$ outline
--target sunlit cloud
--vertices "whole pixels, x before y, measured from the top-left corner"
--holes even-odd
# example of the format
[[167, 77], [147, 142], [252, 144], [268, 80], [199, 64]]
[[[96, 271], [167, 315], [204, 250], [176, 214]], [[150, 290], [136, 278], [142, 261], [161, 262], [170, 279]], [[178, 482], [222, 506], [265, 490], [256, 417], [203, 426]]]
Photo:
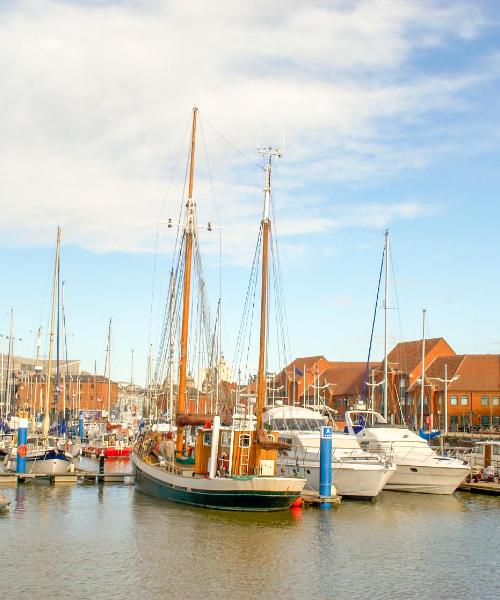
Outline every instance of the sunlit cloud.
[[[285, 141], [285, 159], [278, 167], [276, 196], [279, 234], [287, 238], [326, 233], [342, 227], [380, 227], [402, 220], [429, 216], [424, 203], [409, 200], [349, 207], [326, 188], [339, 182], [364, 186], [402, 170], [423, 168], [435, 153], [448, 149], [446, 136], [434, 139], [431, 126], [424, 138], [408, 131], [409, 124], [417, 130], [425, 117], [470, 109], [469, 91], [498, 74], [491, 59], [470, 73], [430, 75], [407, 68], [416, 52], [458, 40], [465, 44], [479, 36], [488, 24], [474, 4], [388, 0], [349, 2], [217, 2], [178, 2], [87, 3], [46, 1], [11, 4], [0, 15], [0, 69], [2, 96], [0, 101], [1, 233], [4, 244], [43, 245], [52, 243], [55, 223], [62, 223], [66, 242], [97, 252], [152, 252], [159, 221], [176, 216], [181, 199], [190, 112], [193, 103], [201, 107], [203, 137], [199, 139], [196, 190], [201, 222], [221, 220], [224, 254], [238, 263], [249, 259], [261, 215], [262, 172], [234, 149], [212, 128], [212, 124], [244, 154], [258, 161], [255, 149], [259, 144]], [[206, 238], [209, 252], [218, 252], [217, 235]], [[311, 195], [315, 198], [312, 214], [304, 209]], [[303, 245], [288, 243], [289, 252], [298, 252]], [[172, 242], [162, 232], [165, 253]], [[172, 171], [178, 161], [171, 189], [167, 192]], [[206, 146], [210, 162], [208, 167], [202, 150]]]

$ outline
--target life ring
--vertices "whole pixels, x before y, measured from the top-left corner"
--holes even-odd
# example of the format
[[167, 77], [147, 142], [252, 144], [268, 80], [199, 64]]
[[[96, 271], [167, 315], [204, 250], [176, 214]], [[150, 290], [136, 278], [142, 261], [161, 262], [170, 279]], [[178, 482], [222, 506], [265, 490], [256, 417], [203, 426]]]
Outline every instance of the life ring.
[[22, 444], [18, 446], [17, 450], [17, 454], [22, 458], [24, 458], [27, 454], [28, 450], [27, 445], [23, 444]]

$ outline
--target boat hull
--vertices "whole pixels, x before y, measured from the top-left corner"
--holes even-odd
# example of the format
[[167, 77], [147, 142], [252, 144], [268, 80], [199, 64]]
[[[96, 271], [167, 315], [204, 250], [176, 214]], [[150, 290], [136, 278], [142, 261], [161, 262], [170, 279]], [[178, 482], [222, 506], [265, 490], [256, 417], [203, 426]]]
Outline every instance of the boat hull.
[[[44, 451], [42, 450], [29, 451], [26, 460], [26, 473], [30, 473], [48, 475], [58, 475], [67, 473], [71, 462], [66, 454], [62, 451], [49, 449]], [[6, 459], [6, 468], [11, 471], [16, 472], [17, 468], [17, 461], [15, 456]]]
[[[336, 489], [336, 493], [342, 497], [355, 498], [374, 498], [382, 491], [395, 472], [395, 466], [385, 466], [378, 464], [358, 464], [354, 466], [344, 463], [334, 463], [332, 467], [332, 482]], [[305, 477], [310, 487], [315, 490], [319, 491], [319, 481], [320, 469], [319, 462], [302, 464], [299, 469], [296, 463], [283, 464], [284, 475]]]
[[131, 447], [117, 447], [111, 446], [109, 447], [87, 447], [82, 450], [85, 455], [99, 457], [103, 453], [106, 459], [113, 458], [123, 458], [130, 457], [131, 453]]
[[305, 481], [300, 479], [266, 477], [257, 477], [241, 479], [221, 478], [212, 479], [187, 477], [174, 474], [148, 464], [141, 459], [134, 453], [132, 457], [136, 489], [141, 492], [166, 500], [200, 507], [223, 510], [246, 511], [275, 511], [288, 509], [299, 496], [303, 488]]
[[443, 495], [449, 495], [454, 493], [457, 488], [463, 481], [470, 472], [469, 466], [457, 467], [429, 466], [413, 464], [397, 463], [397, 468], [396, 472], [384, 488], [385, 490]]

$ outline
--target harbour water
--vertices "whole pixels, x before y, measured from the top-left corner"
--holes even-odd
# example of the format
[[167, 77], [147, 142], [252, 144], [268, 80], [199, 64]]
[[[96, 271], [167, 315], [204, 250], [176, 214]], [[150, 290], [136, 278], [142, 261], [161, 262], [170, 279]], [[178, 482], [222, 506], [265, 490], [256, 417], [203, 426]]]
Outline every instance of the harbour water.
[[98, 599], [223, 598], [240, 599], [253, 598], [334, 599], [353, 598], [496, 598], [500, 596], [499, 560], [500, 554], [499, 498], [459, 493], [449, 497], [385, 492], [374, 502], [343, 502], [339, 508], [327, 512], [309, 508], [269, 514], [246, 514], [203, 510], [169, 503], [137, 493], [131, 485], [50, 484], [38, 482], [2, 488], [2, 493], [12, 500], [11, 511], [0, 518], [0, 533], [3, 551], [1, 574], [2, 598], [17, 599]]

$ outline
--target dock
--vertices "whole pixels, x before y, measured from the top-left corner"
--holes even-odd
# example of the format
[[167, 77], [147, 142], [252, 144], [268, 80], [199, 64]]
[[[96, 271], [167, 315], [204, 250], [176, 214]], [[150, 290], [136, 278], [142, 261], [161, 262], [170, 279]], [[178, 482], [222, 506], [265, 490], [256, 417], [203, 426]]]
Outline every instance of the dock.
[[114, 483], [119, 484], [127, 484], [133, 481], [133, 473], [109, 474], [101, 474], [80, 469], [75, 469], [74, 472], [70, 472], [62, 474], [52, 475], [33, 473], [19, 473], [0, 471], [0, 486], [4, 484], [23, 484], [34, 481], [47, 481], [51, 484], [61, 484], [76, 483], [80, 481], [93, 484], [100, 483], [110, 484]]
[[301, 495], [304, 506], [310, 506], [319, 507], [320, 504], [323, 503], [331, 504], [332, 506], [336, 506], [340, 505], [341, 497], [337, 495], [333, 496], [325, 497], [320, 497], [319, 492], [314, 490], [302, 490]]
[[462, 491], [466, 491], [474, 493], [479, 493], [493, 495], [500, 495], [500, 483], [486, 482], [480, 481], [482, 482], [464, 482], [460, 485], [458, 489]]

